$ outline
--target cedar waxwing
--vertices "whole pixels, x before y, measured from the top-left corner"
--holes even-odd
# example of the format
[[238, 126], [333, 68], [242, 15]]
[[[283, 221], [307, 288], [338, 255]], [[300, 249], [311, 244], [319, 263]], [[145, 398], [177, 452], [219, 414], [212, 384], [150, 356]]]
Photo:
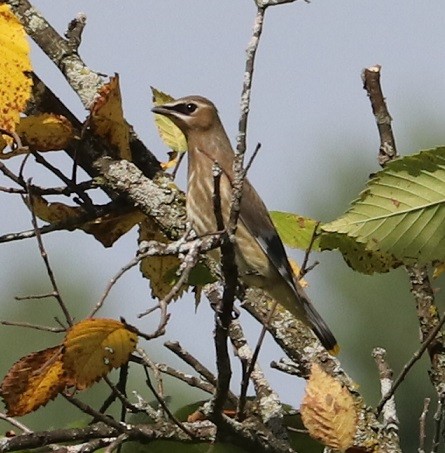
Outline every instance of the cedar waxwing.
[[[244, 182], [234, 246], [237, 266], [240, 280], [248, 286], [262, 288], [276, 301], [312, 329], [327, 350], [336, 351], [338, 347], [335, 339], [329, 328], [315, 309], [304, 291], [292, 272], [285, 250], [263, 202], [246, 177]], [[222, 217], [226, 226], [229, 220], [231, 206], [234, 152], [218, 115], [217, 109], [211, 101], [201, 96], [187, 96], [153, 108], [152, 112], [168, 117], [179, 127], [186, 137], [188, 145], [188, 186], [186, 202], [188, 218], [197, 234], [204, 235], [217, 232], [216, 220], [213, 201], [214, 187], [213, 166], [216, 161], [221, 169], [220, 189]], [[217, 250], [209, 253], [218, 259], [221, 253]]]

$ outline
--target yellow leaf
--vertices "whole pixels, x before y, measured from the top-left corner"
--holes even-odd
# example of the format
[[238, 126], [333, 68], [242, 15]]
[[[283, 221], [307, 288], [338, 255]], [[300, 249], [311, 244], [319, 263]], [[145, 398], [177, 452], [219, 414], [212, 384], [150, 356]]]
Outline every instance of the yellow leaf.
[[308, 285], [307, 281], [303, 278], [299, 278], [300, 272], [300, 267], [296, 261], [292, 259], [289, 259], [289, 263], [295, 277], [295, 279], [297, 279], [300, 285], [304, 288], [308, 287]]
[[[6, 146], [8, 146], [8, 142], [6, 140], [8, 137], [1, 135], [0, 136], [0, 158], [3, 157], [3, 151]], [[25, 148], [24, 153], [26, 150]], [[9, 142], [11, 141], [10, 139]]]
[[[169, 119], [163, 115], [155, 114], [155, 123], [158, 129], [159, 135], [167, 147], [176, 152], [185, 152], [187, 149], [187, 143], [184, 135], [180, 129]], [[167, 94], [152, 87], [151, 88], [153, 97], [152, 99], [155, 106], [170, 102], [174, 100], [174, 98]]]
[[[28, 74], [32, 69], [29, 57], [29, 45], [23, 27], [7, 5], [2, 3], [0, 6], [0, 48], [1, 52], [0, 67], [0, 104], [1, 108], [0, 123], [0, 127], [9, 131], [15, 131], [15, 127], [19, 120], [20, 114], [25, 108], [31, 94], [32, 81]], [[6, 138], [7, 143], [11, 143], [11, 138]]]
[[130, 136], [130, 129], [128, 124], [125, 120], [123, 114], [122, 101], [119, 84], [119, 78], [117, 74], [116, 76], [111, 78], [109, 82], [100, 89], [92, 107], [90, 108], [91, 112], [89, 119], [89, 123], [94, 133], [108, 141], [118, 149], [120, 158], [131, 161], [132, 160], [129, 142]]
[[69, 379], [65, 374], [62, 365], [61, 356], [62, 346], [55, 347], [32, 353], [22, 358], [12, 366], [3, 380], [0, 387], [0, 393], [5, 403], [9, 416], [21, 416], [33, 411], [45, 404], [52, 399], [67, 386], [72, 385]]
[[357, 412], [353, 398], [349, 391], [344, 387], [335, 379], [324, 371], [318, 364], [313, 364], [310, 377], [307, 383], [305, 394], [300, 410], [303, 423], [308, 430], [310, 435], [332, 449], [344, 451], [352, 446], [357, 423]]
[[[44, 113], [21, 118], [16, 130], [22, 141], [23, 145], [29, 146], [31, 149], [43, 152], [48, 151], [63, 150], [74, 137], [74, 129], [70, 121], [62, 115], [57, 115], [49, 113]], [[1, 157], [11, 157], [19, 154], [23, 154], [23, 150], [18, 149]]]
[[433, 277], [434, 278], [438, 278], [441, 274], [445, 272], [445, 263], [440, 263], [434, 268]]
[[121, 322], [111, 319], [86, 319], [72, 326], [67, 333], [64, 341], [63, 366], [67, 373], [73, 380], [73, 384], [80, 390], [88, 387], [110, 372], [112, 368], [117, 368], [128, 362], [130, 354], [134, 351], [138, 340], [137, 335]]
[[163, 162], [161, 163], [161, 167], [164, 171], [169, 169], [172, 168], [176, 167], [178, 164], [180, 157], [181, 154], [175, 151], [172, 151], [168, 153], [169, 157], [169, 159], [167, 162]]
[[50, 223], [70, 222], [72, 226], [67, 229], [79, 228], [85, 232], [92, 235], [106, 247], [111, 247], [121, 236], [125, 234], [138, 223], [142, 221], [145, 216], [136, 208], [132, 209], [127, 212], [112, 212], [96, 218], [97, 219], [80, 224], [76, 224], [76, 221], [86, 214], [85, 210], [81, 207], [77, 206], [71, 206], [58, 202], [50, 203], [42, 197], [38, 195], [32, 195], [34, 213], [40, 219]]
[[[150, 285], [152, 292], [152, 296], [162, 300], [170, 291], [174, 283], [172, 280], [172, 271], [180, 266], [180, 260], [175, 256], [151, 256], [141, 260], [140, 268], [143, 275], [150, 281]], [[152, 240], [164, 243], [169, 243], [168, 239], [160, 230], [153, 220], [146, 218], [140, 225], [139, 238], [139, 242]], [[182, 293], [186, 290], [187, 286], [183, 286], [174, 298], [175, 300], [180, 297]]]
[[115, 212], [104, 215], [82, 225], [81, 229], [87, 233], [91, 234], [106, 247], [111, 247], [115, 241], [125, 234], [144, 219], [145, 215], [137, 209], [133, 209], [128, 212], [119, 213]]
[[83, 208], [76, 206], [71, 206], [58, 202], [49, 203], [48, 201], [39, 195], [32, 195], [32, 204], [35, 215], [39, 218], [49, 223], [55, 223], [72, 221], [74, 225], [76, 220], [86, 213]]

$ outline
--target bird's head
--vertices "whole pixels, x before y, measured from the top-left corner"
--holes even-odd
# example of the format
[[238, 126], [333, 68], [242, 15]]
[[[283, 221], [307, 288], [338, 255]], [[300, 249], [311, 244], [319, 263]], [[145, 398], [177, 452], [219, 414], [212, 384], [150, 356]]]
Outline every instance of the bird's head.
[[221, 123], [220, 122], [217, 110], [214, 104], [209, 100], [201, 96], [194, 95], [188, 96], [157, 106], [152, 109], [153, 113], [164, 115], [173, 121], [182, 131], [187, 137], [190, 132], [204, 132]]

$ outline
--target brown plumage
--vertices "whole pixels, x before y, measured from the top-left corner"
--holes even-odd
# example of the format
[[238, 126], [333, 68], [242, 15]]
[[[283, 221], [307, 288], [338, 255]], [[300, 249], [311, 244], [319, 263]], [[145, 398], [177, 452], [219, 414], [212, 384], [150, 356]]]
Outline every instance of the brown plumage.
[[[312, 329], [327, 350], [336, 350], [336, 341], [332, 333], [311, 303], [303, 289], [295, 279], [291, 269], [282, 243], [271, 220], [265, 205], [249, 181], [245, 178], [236, 233], [235, 254], [240, 280], [247, 285], [264, 289], [274, 299]], [[217, 232], [212, 196], [214, 192], [212, 170], [214, 162], [218, 163], [222, 171], [220, 183], [222, 217], [227, 224], [229, 218], [232, 189], [234, 152], [218, 115], [217, 109], [212, 102], [202, 96], [188, 96], [154, 108], [153, 112], [166, 116], [172, 120], [185, 134], [188, 145], [188, 173], [187, 212], [188, 218], [197, 234], [201, 235]]]

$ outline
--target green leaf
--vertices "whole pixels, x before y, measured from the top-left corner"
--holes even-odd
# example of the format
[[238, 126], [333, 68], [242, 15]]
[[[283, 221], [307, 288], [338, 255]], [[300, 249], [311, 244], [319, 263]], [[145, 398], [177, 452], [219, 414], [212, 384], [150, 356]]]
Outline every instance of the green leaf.
[[341, 252], [346, 263], [354, 270], [367, 275], [371, 275], [374, 273], [385, 273], [401, 265], [401, 262], [391, 255], [383, 252], [367, 250], [365, 244], [359, 242], [345, 234], [329, 233], [322, 233], [320, 240], [320, 248], [322, 251], [327, 250], [333, 250], [337, 249]]
[[[178, 152], [183, 152], [187, 151], [187, 144], [185, 136], [182, 132], [170, 119], [163, 115], [155, 114], [155, 123], [158, 129], [159, 134], [163, 142], [172, 150]], [[167, 94], [152, 87], [151, 88], [153, 97], [152, 99], [155, 106], [161, 105], [174, 100], [174, 98]]]
[[[317, 237], [314, 241], [312, 247], [312, 251], [338, 250], [342, 253], [344, 259], [349, 266], [356, 271], [369, 275], [376, 273], [384, 273], [403, 264], [390, 254], [384, 252], [367, 250], [365, 244], [361, 243], [345, 234], [319, 232]], [[283, 242], [290, 247], [305, 250], [309, 248], [311, 240], [318, 222], [312, 219], [303, 217], [296, 214], [285, 212], [272, 211], [270, 214], [274, 224]]]
[[190, 272], [188, 278], [187, 283], [192, 286], [203, 286], [210, 283], [217, 281], [215, 277], [211, 272], [204, 262], [198, 262], [193, 268]]
[[[186, 283], [191, 286], [203, 286], [207, 284], [215, 282], [217, 280], [205, 264], [205, 263], [200, 261], [192, 268], [190, 272]], [[164, 276], [165, 280], [172, 286], [178, 282], [179, 278], [178, 271], [179, 265], [173, 267], [166, 271]]]
[[[314, 232], [317, 227], [318, 222], [312, 219], [288, 212], [270, 211], [270, 215], [273, 222], [283, 243], [290, 247], [305, 250], [309, 248]], [[319, 239], [316, 239], [312, 246], [312, 250], [316, 251], [320, 250], [319, 243]]]
[[386, 168], [373, 176], [360, 196], [346, 213], [338, 219], [322, 226], [324, 232], [344, 234], [365, 245], [366, 250], [382, 252], [391, 255], [405, 264], [419, 263], [423, 264], [436, 260], [444, 261], [445, 257], [445, 146], [398, 159], [387, 164]]

